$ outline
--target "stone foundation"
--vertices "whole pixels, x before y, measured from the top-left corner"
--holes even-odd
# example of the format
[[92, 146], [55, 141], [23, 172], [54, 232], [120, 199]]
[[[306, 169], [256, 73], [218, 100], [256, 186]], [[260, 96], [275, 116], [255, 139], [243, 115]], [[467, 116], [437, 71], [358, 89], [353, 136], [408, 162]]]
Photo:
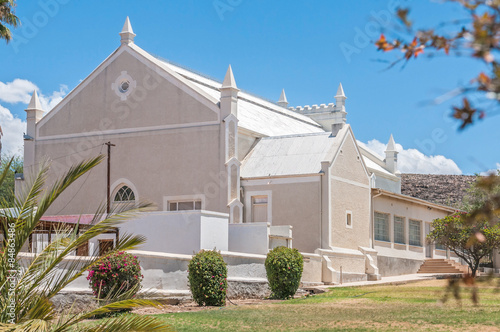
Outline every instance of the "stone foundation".
[[257, 298], [262, 299], [266, 297], [270, 296], [271, 292], [267, 280], [243, 280], [245, 279], [237, 280], [228, 280], [228, 287], [227, 296], [231, 299], [236, 299]]
[[378, 266], [379, 272], [382, 277], [393, 276], [408, 274], [414, 274], [418, 271], [424, 260], [418, 260], [410, 259], [382, 256], [378, 255]]
[[[75, 313], [92, 310], [97, 308], [98, 304], [90, 290], [65, 290], [52, 298], [52, 302], [55, 306], [57, 313], [71, 309]], [[229, 299], [251, 299], [249, 298], [263, 299], [270, 296], [271, 292], [267, 280], [263, 279], [228, 279], [228, 286], [227, 295]], [[191, 295], [189, 291], [169, 291], [152, 289], [152, 297], [148, 297], [148, 299], [154, 300], [166, 305], [176, 305], [180, 303], [192, 301]]]

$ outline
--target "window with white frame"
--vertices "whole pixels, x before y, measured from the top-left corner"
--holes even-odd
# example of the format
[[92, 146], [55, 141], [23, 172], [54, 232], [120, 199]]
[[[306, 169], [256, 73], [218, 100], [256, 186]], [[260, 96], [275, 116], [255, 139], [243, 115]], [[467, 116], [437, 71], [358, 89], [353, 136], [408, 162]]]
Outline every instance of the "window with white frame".
[[442, 245], [444, 244], [435, 243], [435, 249], [438, 250], [446, 250], [446, 246]]
[[169, 201], [168, 203], [169, 211], [180, 211], [197, 210], [201, 210], [202, 208], [202, 201], [198, 199], [199, 200], [191, 200], [173, 201]]
[[397, 216], [394, 216], [394, 243], [402, 244], [406, 244], [405, 237], [405, 218]]
[[350, 211], [346, 211], [346, 226], [347, 228], [351, 228], [353, 227], [352, 224], [352, 212]]
[[124, 202], [131, 202], [135, 201], [135, 195], [132, 189], [128, 186], [124, 185], [117, 191], [114, 197], [114, 202], [119, 202], [117, 203]]
[[261, 195], [257, 196], [252, 196], [251, 203], [252, 201], [252, 222], [268, 222], [268, 196], [266, 195]]
[[389, 214], [375, 212], [374, 217], [374, 230], [375, 240], [389, 242], [390, 240], [389, 229]]
[[421, 221], [413, 220], [409, 219], [409, 244], [415, 246], [421, 246]]

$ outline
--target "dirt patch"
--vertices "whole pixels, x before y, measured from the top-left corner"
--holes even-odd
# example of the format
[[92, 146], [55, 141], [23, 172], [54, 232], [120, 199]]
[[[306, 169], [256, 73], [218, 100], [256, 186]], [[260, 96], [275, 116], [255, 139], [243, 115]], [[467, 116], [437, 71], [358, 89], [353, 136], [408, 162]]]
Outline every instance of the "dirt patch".
[[[149, 315], [170, 313], [193, 312], [207, 310], [217, 310], [222, 307], [205, 306], [205, 307], [197, 305], [194, 301], [190, 302], [181, 303], [177, 305], [168, 305], [161, 307], [157, 308], [153, 307], [148, 307], [136, 309], [131, 312], [143, 315]], [[231, 300], [231, 302], [227, 301], [226, 308], [230, 307], [243, 306], [247, 306], [264, 305], [279, 302], [281, 300], [256, 299], [242, 299], [240, 300]]]
[[450, 327], [449, 325], [439, 324], [420, 323], [418, 324], [406, 322], [388, 321], [386, 323], [374, 322], [346, 321], [329, 322], [329, 327], [338, 329], [347, 328], [351, 329], [356, 328], [360, 328], [364, 329], [368, 328], [378, 330], [417, 331], [450, 331], [454, 332], [473, 331], [500, 331], [499, 328], [493, 326], [475, 325], [464, 327]]

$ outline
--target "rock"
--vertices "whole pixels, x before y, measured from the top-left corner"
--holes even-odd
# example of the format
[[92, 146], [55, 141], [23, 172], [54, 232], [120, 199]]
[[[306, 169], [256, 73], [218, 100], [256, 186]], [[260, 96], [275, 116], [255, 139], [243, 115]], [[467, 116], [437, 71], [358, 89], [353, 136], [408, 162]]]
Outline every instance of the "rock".
[[98, 308], [97, 302], [92, 294], [76, 292], [60, 293], [54, 296], [51, 301], [54, 305], [57, 312], [66, 311], [71, 309], [73, 313], [76, 313], [84, 311], [89, 311]]
[[456, 206], [460, 204], [466, 193], [466, 191], [476, 179], [476, 176], [462, 175], [447, 175], [425, 174], [401, 174], [401, 194], [421, 199], [438, 204], [450, 206]]

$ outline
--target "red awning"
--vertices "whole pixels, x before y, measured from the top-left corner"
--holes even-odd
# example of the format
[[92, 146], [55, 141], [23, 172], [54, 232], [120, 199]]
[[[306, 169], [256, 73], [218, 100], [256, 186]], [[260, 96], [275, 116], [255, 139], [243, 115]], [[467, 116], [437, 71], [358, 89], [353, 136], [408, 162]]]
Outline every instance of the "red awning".
[[94, 216], [93, 214], [84, 214], [80, 215], [68, 215], [48, 216], [44, 216], [40, 219], [43, 221], [56, 222], [64, 223], [73, 224], [79, 223], [78, 222], [83, 225], [87, 225], [91, 224], [92, 220], [93, 220]]

